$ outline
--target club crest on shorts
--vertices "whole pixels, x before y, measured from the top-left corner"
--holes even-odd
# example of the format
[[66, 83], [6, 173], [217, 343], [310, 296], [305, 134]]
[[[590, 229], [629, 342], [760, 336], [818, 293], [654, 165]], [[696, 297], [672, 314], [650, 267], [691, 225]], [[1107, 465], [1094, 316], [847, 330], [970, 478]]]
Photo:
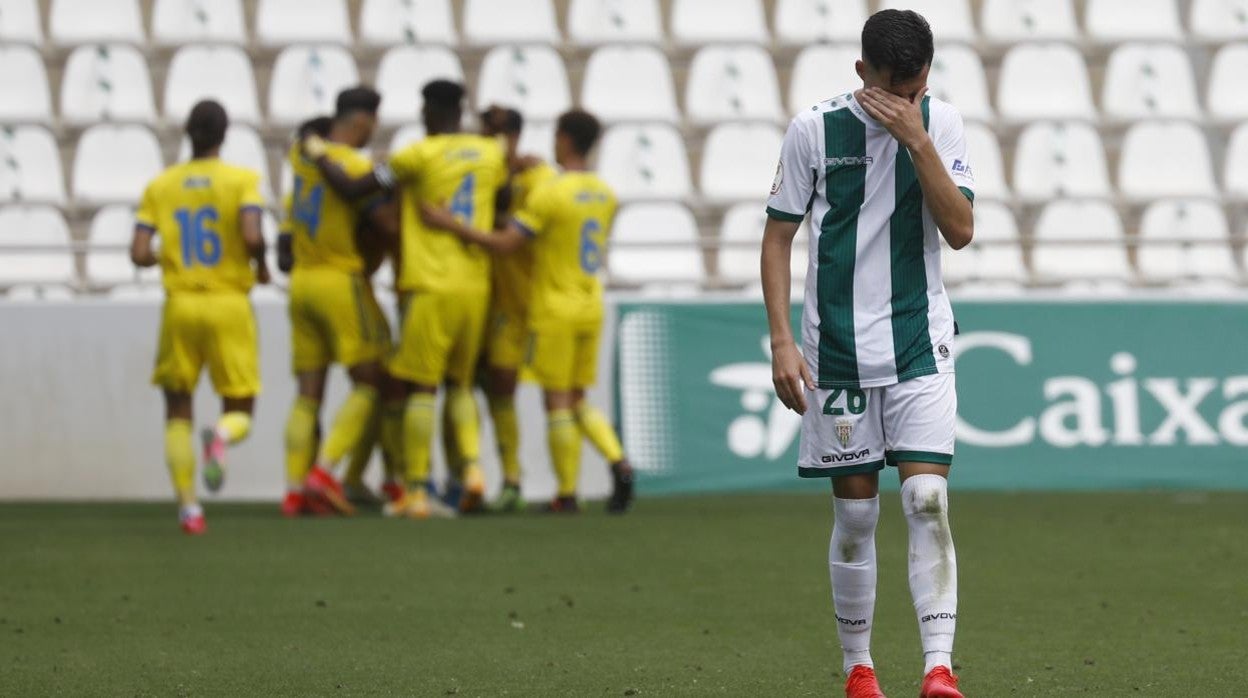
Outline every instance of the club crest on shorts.
[[850, 441], [852, 436], [853, 426], [853, 422], [848, 419], [838, 419], [835, 423], [835, 430], [836, 436], [842, 447], [848, 447]]

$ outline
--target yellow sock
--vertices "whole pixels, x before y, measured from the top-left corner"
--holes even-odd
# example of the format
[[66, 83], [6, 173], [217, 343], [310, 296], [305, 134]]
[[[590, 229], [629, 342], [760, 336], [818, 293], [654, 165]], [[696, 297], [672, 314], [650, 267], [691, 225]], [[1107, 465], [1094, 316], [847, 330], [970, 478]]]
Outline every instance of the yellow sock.
[[196, 463], [192, 438], [193, 424], [187, 419], [169, 419], [165, 426], [165, 453], [167, 463], [178, 499], [182, 505], [193, 504], [196, 500], [194, 479]]
[[436, 396], [431, 393], [415, 393], [408, 398], [404, 415], [404, 432], [403, 437], [407, 479], [410, 485], [422, 485], [428, 481], [430, 470], [430, 457], [434, 433], [436, 402]]
[[325, 466], [332, 468], [357, 445], [364, 435], [371, 419], [377, 400], [377, 390], [371, 386], [359, 385], [351, 391], [337, 413], [327, 436], [324, 440], [317, 461]]
[[455, 445], [462, 463], [465, 465], [478, 463], [480, 455], [479, 421], [476, 402], [471, 389], [466, 387], [450, 388], [447, 397], [450, 421], [455, 440]]
[[575, 417], [581, 432], [611, 465], [623, 460], [623, 448], [613, 428], [604, 414], [592, 406], [582, 402], [575, 407]]
[[580, 452], [580, 436], [575, 419], [571, 410], [560, 409], [551, 411], [548, 415], [548, 445], [558, 484], [558, 496], [575, 496], [578, 484]]
[[452, 402], [448, 397], [444, 402], [441, 417], [441, 427], [440, 432], [443, 449], [449, 476], [456, 481], [462, 480], [464, 461], [458, 446], [452, 414]]
[[288, 489], [297, 489], [301, 487], [314, 453], [316, 438], [316, 424], [320, 403], [305, 396], [297, 396], [287, 421], [285, 433], [286, 461], [286, 481]]
[[403, 444], [404, 414], [404, 402], [389, 402], [383, 406], [380, 435], [387, 480], [399, 479], [405, 476]]
[[519, 484], [521, 477], [521, 469], [519, 457], [519, 425], [513, 395], [490, 395], [487, 400], [496, 438], [505, 483]]
[[217, 434], [221, 435], [229, 445], [237, 444], [247, 437], [251, 429], [252, 419], [250, 415], [244, 412], [225, 412], [216, 423]]
[[374, 409], [368, 422], [364, 433], [350, 453], [347, 470], [344, 477], [345, 482], [358, 486], [363, 484], [363, 475], [371, 459], [373, 451], [379, 440], [380, 435], [381, 411]]

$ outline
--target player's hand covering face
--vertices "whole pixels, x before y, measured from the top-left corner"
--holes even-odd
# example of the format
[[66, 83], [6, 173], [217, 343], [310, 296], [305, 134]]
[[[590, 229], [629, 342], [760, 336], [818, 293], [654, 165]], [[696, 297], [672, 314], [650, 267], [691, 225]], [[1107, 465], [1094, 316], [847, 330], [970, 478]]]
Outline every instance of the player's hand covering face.
[[916, 148], [928, 137], [924, 127], [921, 109], [922, 101], [928, 90], [925, 86], [915, 94], [913, 99], [909, 100], [877, 87], [868, 87], [855, 92], [855, 98], [869, 115], [883, 126], [899, 143], [908, 148]]

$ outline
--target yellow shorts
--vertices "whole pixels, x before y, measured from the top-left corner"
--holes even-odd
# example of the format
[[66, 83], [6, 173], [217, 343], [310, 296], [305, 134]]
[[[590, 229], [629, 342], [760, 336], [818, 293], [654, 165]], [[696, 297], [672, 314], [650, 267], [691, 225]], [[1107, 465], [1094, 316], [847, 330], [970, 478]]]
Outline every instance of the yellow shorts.
[[390, 349], [390, 330], [369, 283], [363, 276], [327, 268], [297, 269], [291, 278], [289, 297], [289, 311], [292, 333], [293, 370], [297, 373], [324, 369], [334, 362], [348, 367], [385, 358]]
[[528, 363], [542, 388], [548, 390], [566, 390], [589, 388], [595, 381], [602, 319], [587, 322], [560, 324], [544, 324], [531, 330], [528, 351]]
[[493, 310], [490, 317], [487, 356], [489, 366], [495, 368], [517, 370], [523, 365], [529, 342], [529, 331], [526, 317], [498, 310]]
[[462, 386], [471, 386], [484, 337], [489, 301], [488, 291], [470, 293], [442, 293], [422, 292], [405, 295], [400, 343], [390, 361], [389, 372], [399, 379], [425, 386], [436, 386], [446, 381]]
[[261, 389], [256, 321], [248, 296], [237, 292], [216, 293], [179, 293], [168, 296], [164, 304], [158, 352], [152, 383], [168, 391], [182, 393], [194, 393], [202, 369], [206, 363], [215, 391], [225, 398], [245, 398], [257, 395]]

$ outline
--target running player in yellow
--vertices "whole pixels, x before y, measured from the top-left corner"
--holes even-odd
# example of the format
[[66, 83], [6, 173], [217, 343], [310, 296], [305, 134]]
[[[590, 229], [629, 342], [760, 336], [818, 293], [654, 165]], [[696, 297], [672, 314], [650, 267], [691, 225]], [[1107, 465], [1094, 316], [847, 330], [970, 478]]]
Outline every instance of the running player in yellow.
[[[353, 514], [355, 510], [332, 471], [361, 442], [373, 418], [383, 378], [382, 362], [389, 351], [389, 329], [367, 279], [368, 263], [356, 239], [360, 219], [367, 218], [375, 230], [395, 229], [381, 212], [384, 201], [380, 195], [357, 203], [343, 198], [325, 184], [317, 165], [305, 158], [297, 142], [288, 154], [294, 177], [287, 219], [293, 255], [289, 310], [292, 333], [293, 366], [299, 390], [286, 426], [288, 493], [282, 510], [298, 510], [303, 495], [323, 499], [341, 514]], [[380, 95], [368, 87], [355, 87], [340, 92], [323, 156], [350, 175], [372, 172], [372, 161], [358, 151], [370, 141], [376, 127]], [[316, 445], [316, 428], [329, 365], [342, 364], [353, 382], [352, 390], [336, 415], [299, 490], [296, 475], [304, 470]]]
[[595, 382], [598, 346], [604, 312], [602, 283], [598, 272], [604, 261], [608, 236], [617, 206], [615, 194], [588, 166], [588, 157], [602, 130], [597, 119], [587, 112], [576, 110], [563, 114], [558, 120], [555, 139], [556, 158], [564, 173], [540, 185], [528, 196], [524, 207], [504, 230], [489, 232], [467, 226], [444, 209], [427, 206], [421, 211], [427, 223], [452, 231], [462, 239], [500, 254], [511, 254], [529, 244], [535, 254], [528, 322], [532, 369], [543, 388], [548, 420], [548, 443], [558, 482], [558, 494], [549, 509], [558, 512], [578, 511], [577, 494], [581, 436], [589, 439], [611, 465], [614, 487], [607, 510], [614, 513], [626, 512], [632, 501], [633, 473], [614, 430], [604, 415], [585, 401], [585, 390]]
[[[260, 391], [256, 321], [247, 294], [254, 282], [267, 283], [269, 278], [261, 229], [262, 199], [257, 172], [221, 162], [217, 157], [228, 126], [228, 117], [222, 105], [206, 99], [193, 106], [184, 128], [192, 146], [191, 160], [171, 166], [148, 184], [138, 209], [130, 256], [139, 268], [160, 265], [166, 295], [153, 383], [163, 389], [166, 404], [165, 453], [180, 506], [179, 518], [182, 529], [192, 535], [205, 533], [207, 527], [194, 485], [195, 457], [192, 435], [192, 395], [205, 364], [216, 391], [223, 399], [222, 415], [214, 426], [202, 430], [205, 485], [213, 492], [223, 485], [226, 447], [244, 439], [250, 431], [255, 397]], [[155, 234], [164, 238], [158, 252], [152, 240]]]
[[403, 499], [386, 508], [388, 513], [417, 519], [454, 514], [429, 494], [430, 461], [435, 429], [436, 391], [445, 381], [459, 455], [464, 461], [464, 494], [459, 503], [461, 511], [478, 511], [484, 502], [485, 480], [479, 464], [479, 423], [471, 388], [488, 314], [490, 255], [424, 224], [419, 213], [422, 203], [449, 208], [454, 219], [482, 229], [494, 226], [495, 199], [508, 180], [503, 146], [495, 139], [460, 132], [465, 91], [461, 84], [437, 79], [424, 86], [422, 114], [428, 137], [391, 155], [388, 165], [363, 176], [343, 177], [343, 171], [318, 154], [321, 145], [311, 138], [304, 145], [335, 189], [349, 197], [367, 195], [378, 188], [398, 186], [401, 211], [401, 271], [397, 282], [403, 301], [401, 340], [389, 364], [390, 373], [408, 386], [403, 444], [409, 491]]

